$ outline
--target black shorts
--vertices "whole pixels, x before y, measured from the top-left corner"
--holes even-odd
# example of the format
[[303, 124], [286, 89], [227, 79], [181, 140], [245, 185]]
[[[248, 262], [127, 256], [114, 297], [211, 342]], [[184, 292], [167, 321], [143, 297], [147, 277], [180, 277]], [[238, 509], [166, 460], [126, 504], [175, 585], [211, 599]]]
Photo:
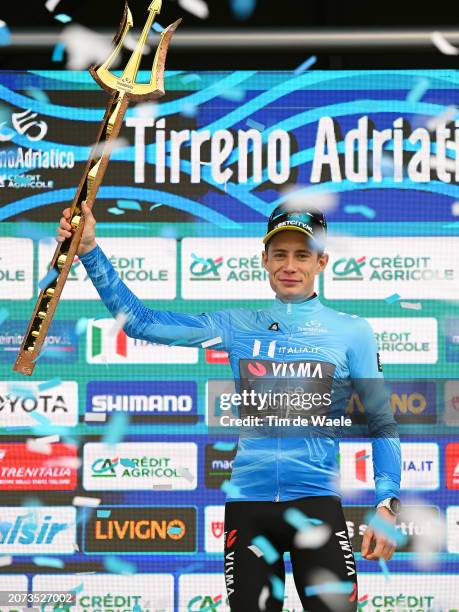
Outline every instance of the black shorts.
[[[285, 502], [256, 501], [240, 502], [227, 502], [225, 506], [225, 580], [231, 612], [281, 612], [283, 608], [283, 598], [280, 586], [285, 583], [285, 571], [283, 553], [289, 550], [295, 586], [304, 609], [308, 612], [354, 612], [357, 608], [357, 582], [355, 562], [340, 499], [334, 496], [307, 497]], [[303, 516], [316, 520], [302, 528], [295, 520]], [[261, 536], [258, 546], [253, 547], [253, 539]], [[283, 514], [290, 509], [298, 509], [301, 513], [296, 512]]]

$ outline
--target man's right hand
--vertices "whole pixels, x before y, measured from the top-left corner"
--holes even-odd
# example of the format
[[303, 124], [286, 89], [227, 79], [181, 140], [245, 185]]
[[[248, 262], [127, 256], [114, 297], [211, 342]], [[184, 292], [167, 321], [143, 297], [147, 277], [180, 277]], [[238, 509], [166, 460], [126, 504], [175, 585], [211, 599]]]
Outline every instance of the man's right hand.
[[[79, 256], [83, 255], [91, 250], [97, 245], [95, 241], [95, 229], [96, 221], [91, 211], [84, 200], [82, 203], [82, 210], [84, 218], [84, 227], [79, 246], [77, 250], [77, 255]], [[72, 235], [72, 229], [70, 223], [71, 214], [70, 214], [71, 208], [67, 208], [63, 210], [63, 216], [57, 229], [56, 234], [57, 234], [56, 241], [61, 243]]]

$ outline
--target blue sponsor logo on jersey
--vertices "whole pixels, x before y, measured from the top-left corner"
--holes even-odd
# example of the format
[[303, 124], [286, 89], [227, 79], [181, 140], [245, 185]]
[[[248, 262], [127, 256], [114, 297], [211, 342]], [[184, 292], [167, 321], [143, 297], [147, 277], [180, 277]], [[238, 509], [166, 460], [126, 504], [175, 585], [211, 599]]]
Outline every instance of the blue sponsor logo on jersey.
[[[42, 351], [40, 358], [40, 362], [66, 363], [75, 362], [77, 358], [78, 336], [74, 331], [75, 325], [75, 321], [71, 321], [53, 320], [45, 341], [45, 347]], [[7, 320], [0, 325], [0, 362], [13, 362], [22, 343], [23, 337], [28, 327], [29, 321], [23, 320]]]
[[92, 381], [88, 383], [87, 390], [86, 412], [99, 413], [125, 412], [133, 416], [165, 416], [180, 419], [180, 417], [197, 416], [197, 387], [195, 382], [189, 381], [160, 382], [152, 381], [134, 381]]

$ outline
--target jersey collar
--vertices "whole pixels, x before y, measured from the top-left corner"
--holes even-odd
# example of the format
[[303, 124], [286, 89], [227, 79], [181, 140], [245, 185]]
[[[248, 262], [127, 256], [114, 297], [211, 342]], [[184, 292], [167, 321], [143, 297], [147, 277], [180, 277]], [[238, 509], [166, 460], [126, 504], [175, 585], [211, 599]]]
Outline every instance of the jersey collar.
[[307, 317], [312, 315], [323, 308], [323, 306], [315, 292], [312, 296], [301, 302], [284, 302], [277, 297], [276, 297], [271, 309], [272, 314], [280, 319], [285, 316], [295, 316]]

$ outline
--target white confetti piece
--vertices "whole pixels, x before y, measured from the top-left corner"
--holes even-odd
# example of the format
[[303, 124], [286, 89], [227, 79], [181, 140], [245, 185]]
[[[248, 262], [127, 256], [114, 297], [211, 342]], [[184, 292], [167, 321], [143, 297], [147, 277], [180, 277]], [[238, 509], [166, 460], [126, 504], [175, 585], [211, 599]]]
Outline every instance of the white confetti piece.
[[206, 348], [222, 343], [222, 338], [220, 337], [216, 337], [203, 342], [202, 341], [201, 346], [202, 348]]
[[270, 592], [269, 587], [265, 585], [262, 589], [259, 596], [258, 602], [258, 606], [260, 610], [264, 612], [266, 609], [266, 605], [268, 598], [269, 600]]
[[32, 439], [30, 438], [26, 440], [26, 445], [27, 449], [31, 452], [48, 455], [52, 454], [52, 449], [51, 445], [42, 443], [39, 439]]
[[0, 558], [0, 567], [5, 567], [11, 565], [13, 562], [13, 557], [11, 556], [1, 555]]
[[124, 312], [121, 311], [116, 315], [115, 320], [113, 325], [109, 331], [109, 336], [113, 336], [117, 334], [121, 328], [123, 328], [126, 323], [128, 319], [128, 315]]
[[298, 531], [295, 535], [294, 539], [294, 543], [297, 548], [303, 548], [316, 549], [322, 547], [329, 539], [332, 531], [328, 525], [322, 524], [323, 525], [318, 525]]
[[[131, 51], [135, 50], [139, 39], [135, 37], [132, 33], [128, 33], [123, 41], [123, 45], [127, 50]], [[146, 43], [143, 48], [141, 52], [142, 55], [149, 55], [151, 52], [151, 46]]]
[[303, 185], [296, 185], [282, 190], [282, 196], [286, 209], [293, 211], [297, 211], [308, 210], [308, 208], [317, 208], [325, 213], [333, 211], [338, 206], [339, 198], [339, 194], [328, 192], [318, 192]]
[[84, 417], [84, 421], [87, 422], [105, 422], [107, 417], [106, 413], [86, 413]]
[[68, 457], [62, 456], [64, 457], [55, 457], [45, 462], [44, 461], [44, 465], [48, 467], [64, 467], [72, 469], [79, 469], [82, 464], [82, 460], [77, 457]]
[[[92, 30], [76, 24], [71, 24], [63, 29], [61, 36], [61, 44], [64, 46], [67, 53], [67, 68], [71, 70], [80, 70], [85, 69], [94, 64], [98, 64], [104, 61], [111, 53], [113, 49], [110, 39]], [[115, 59], [112, 68], [116, 68], [121, 60], [121, 53]]]
[[193, 482], [194, 481], [194, 477], [190, 472], [188, 468], [181, 466], [180, 465], [177, 469], [178, 474], [184, 478], [189, 482]]
[[61, 1], [62, 0], [47, 0], [47, 2], [45, 4], [46, 9], [50, 12], [53, 12], [57, 6]]
[[101, 157], [104, 153], [109, 154], [114, 150], [123, 148], [129, 145], [129, 141], [125, 138], [114, 138], [107, 141], [101, 142], [92, 147], [91, 152], [92, 157]]
[[247, 547], [247, 548], [253, 552], [257, 557], [261, 557], [263, 556], [263, 552], [255, 545], [253, 544]]
[[457, 116], [459, 111], [456, 106], [450, 105], [443, 112], [436, 116], [432, 117], [426, 122], [426, 126], [429, 131], [435, 130], [437, 126], [447, 123], [451, 121]]
[[[79, 545], [76, 543], [74, 543], [74, 550], [78, 552], [79, 552], [80, 548], [79, 550]], [[80, 572], [83, 573], [87, 573], [85, 572]]]
[[36, 441], [45, 444], [52, 444], [60, 441], [60, 436], [58, 435], [51, 435], [45, 437], [37, 438]]
[[208, 18], [209, 14], [209, 8], [207, 4], [204, 0], [179, 0], [180, 7], [199, 18], [204, 19]]
[[400, 301], [399, 303], [401, 308], [416, 310], [421, 310], [423, 305], [419, 302], [412, 302]]
[[440, 52], [446, 55], [459, 55], [459, 49], [453, 46], [444, 36], [440, 31], [436, 31], [431, 34], [431, 39], [433, 43], [437, 48]]
[[454, 216], [459, 216], [459, 201], [455, 201], [451, 206], [451, 214]]
[[159, 111], [159, 105], [153, 101], [149, 103], [143, 103], [137, 104], [133, 110], [133, 114], [137, 117], [147, 118], [151, 118], [155, 119], [158, 115]]
[[73, 506], [90, 507], [96, 507], [101, 504], [101, 500], [100, 498], [96, 498], [81, 496], [75, 496], [72, 501]]

